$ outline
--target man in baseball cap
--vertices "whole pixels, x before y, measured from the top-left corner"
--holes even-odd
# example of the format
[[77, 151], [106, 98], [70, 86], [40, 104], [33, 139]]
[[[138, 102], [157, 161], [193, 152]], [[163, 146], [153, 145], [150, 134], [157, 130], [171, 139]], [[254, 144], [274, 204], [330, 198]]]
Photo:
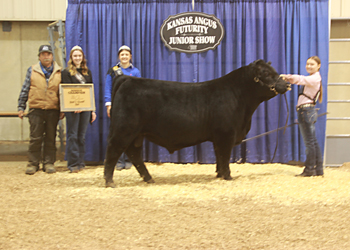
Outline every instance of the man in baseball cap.
[[59, 85], [61, 81], [61, 68], [53, 59], [53, 53], [51, 45], [41, 45], [39, 48], [39, 61], [28, 68], [18, 101], [18, 117], [22, 119], [28, 103], [29, 109], [27, 117], [30, 125], [30, 139], [28, 151], [28, 162], [25, 174], [32, 175], [40, 169], [40, 164], [42, 164], [42, 170], [47, 173], [55, 173], [56, 171], [54, 164], [56, 160], [56, 130], [59, 119], [63, 117], [63, 113], [60, 113], [59, 98]]
[[39, 52], [38, 56], [39, 55], [43, 52], [48, 52], [52, 54], [53, 53], [52, 48], [50, 45], [41, 45], [39, 48]]

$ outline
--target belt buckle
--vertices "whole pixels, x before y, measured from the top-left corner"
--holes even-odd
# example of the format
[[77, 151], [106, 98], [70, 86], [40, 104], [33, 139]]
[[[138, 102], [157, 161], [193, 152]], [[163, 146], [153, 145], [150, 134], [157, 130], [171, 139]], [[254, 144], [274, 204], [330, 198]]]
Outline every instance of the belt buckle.
[[300, 105], [296, 108], [297, 110], [297, 111], [302, 108], [305, 107], [310, 107], [314, 106], [314, 104], [308, 103]]

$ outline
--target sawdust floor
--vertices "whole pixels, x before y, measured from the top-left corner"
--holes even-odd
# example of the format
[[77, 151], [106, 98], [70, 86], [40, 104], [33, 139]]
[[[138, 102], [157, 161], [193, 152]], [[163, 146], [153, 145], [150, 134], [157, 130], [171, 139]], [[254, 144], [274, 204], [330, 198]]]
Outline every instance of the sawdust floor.
[[0, 162], [0, 249], [108, 249], [240, 249], [350, 249], [350, 164], [345, 164], [339, 168], [326, 168], [324, 177], [301, 178], [293, 176], [301, 172], [301, 167], [279, 164], [231, 164], [233, 181], [226, 181], [215, 178], [215, 165], [146, 164], [156, 184], [145, 184], [134, 169], [115, 172], [114, 177], [117, 188], [113, 189], [104, 187], [103, 166], [88, 166], [86, 170], [73, 175], [67, 171], [64, 162], [58, 163], [58, 172], [50, 175], [41, 171], [31, 176], [24, 174], [26, 162], [21, 162]]

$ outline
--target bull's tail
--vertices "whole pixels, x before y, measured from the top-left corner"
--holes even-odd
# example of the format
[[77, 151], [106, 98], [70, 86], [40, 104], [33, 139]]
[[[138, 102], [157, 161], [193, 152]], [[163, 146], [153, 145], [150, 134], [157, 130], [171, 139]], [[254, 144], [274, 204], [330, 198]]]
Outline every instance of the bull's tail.
[[114, 97], [115, 95], [118, 90], [123, 83], [127, 80], [128, 76], [120, 75], [122, 76], [118, 76], [113, 79], [112, 88], [112, 94], [111, 99], [113, 103]]

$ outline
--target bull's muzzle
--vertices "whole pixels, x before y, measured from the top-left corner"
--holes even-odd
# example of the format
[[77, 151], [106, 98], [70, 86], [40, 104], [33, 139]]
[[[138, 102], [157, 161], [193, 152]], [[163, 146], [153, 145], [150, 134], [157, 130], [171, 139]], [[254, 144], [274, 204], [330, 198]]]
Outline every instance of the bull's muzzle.
[[275, 93], [278, 92], [279, 94], [283, 94], [288, 91], [291, 90], [291, 84], [287, 82], [281, 78], [280, 78], [275, 82], [277, 83], [273, 86], [275, 89]]

